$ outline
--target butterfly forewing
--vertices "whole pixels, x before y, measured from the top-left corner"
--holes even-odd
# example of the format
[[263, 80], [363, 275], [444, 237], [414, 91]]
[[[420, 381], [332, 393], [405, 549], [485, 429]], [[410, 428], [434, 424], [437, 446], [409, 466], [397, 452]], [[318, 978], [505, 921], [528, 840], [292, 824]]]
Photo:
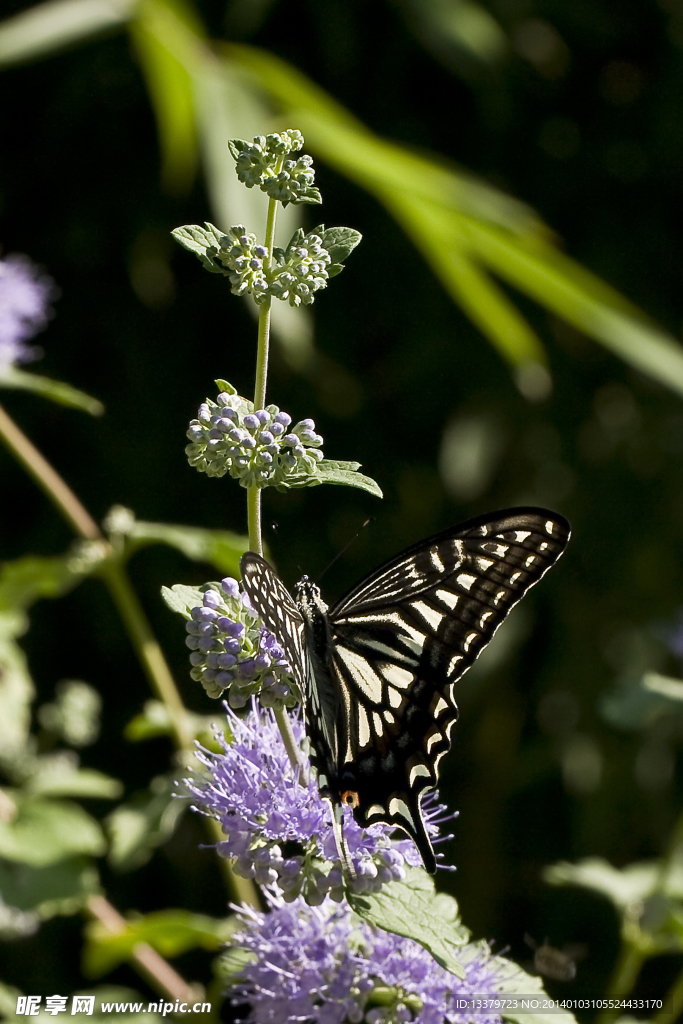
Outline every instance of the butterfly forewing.
[[248, 552], [242, 558], [240, 564], [244, 588], [254, 609], [261, 619], [266, 629], [274, 635], [284, 651], [300, 691], [304, 693], [303, 684], [307, 674], [303, 619], [290, 594], [278, 576], [266, 561], [259, 556]]
[[[335, 801], [353, 799], [355, 817], [362, 826], [382, 822], [403, 828], [414, 839], [428, 870], [435, 870], [434, 855], [420, 809], [421, 794], [436, 785], [439, 762], [450, 747], [451, 731], [457, 718], [453, 685], [472, 664], [511, 609], [561, 555], [569, 538], [569, 526], [562, 517], [542, 509], [526, 508], [499, 512], [463, 523], [415, 545], [372, 573], [331, 608], [325, 619], [325, 641], [306, 635], [307, 655], [303, 648], [304, 622], [291, 598], [269, 567], [254, 570], [254, 556], [246, 556], [245, 585], [256, 610], [284, 646], [306, 698], [306, 721], [315, 761], [326, 792]], [[282, 600], [285, 609], [275, 621], [273, 603]], [[253, 588], [268, 588], [257, 596]]]
[[351, 755], [341, 772], [344, 788], [358, 793], [357, 821], [365, 825], [380, 821], [401, 826], [414, 838], [428, 868], [434, 859], [421, 817], [419, 803], [422, 792], [436, 785], [439, 762], [450, 746], [450, 734], [457, 717], [453, 683], [469, 668], [513, 606], [560, 556], [570, 535], [566, 521], [543, 510], [528, 509], [496, 514], [466, 523], [422, 542], [372, 574], [330, 610], [335, 668], [352, 696], [348, 743]]

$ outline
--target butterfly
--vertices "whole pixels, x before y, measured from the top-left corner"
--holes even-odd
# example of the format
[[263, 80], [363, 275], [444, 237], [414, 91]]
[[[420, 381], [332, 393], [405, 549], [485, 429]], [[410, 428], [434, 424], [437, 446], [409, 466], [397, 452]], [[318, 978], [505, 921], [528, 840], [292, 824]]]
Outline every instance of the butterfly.
[[437, 786], [439, 763], [451, 746], [451, 733], [458, 716], [453, 684], [468, 670], [514, 606], [560, 557], [570, 538], [569, 524], [562, 516], [541, 508], [526, 507], [503, 510], [471, 519], [415, 544], [375, 570], [328, 609], [317, 586], [304, 575], [292, 596], [266, 560], [251, 552], [241, 558], [243, 586], [256, 612], [284, 650], [303, 697], [306, 727], [321, 795], [331, 801], [340, 821], [342, 805], [351, 805], [356, 820], [363, 828], [379, 822], [402, 829], [413, 839], [428, 872], [435, 873], [436, 859], [420, 807], [422, 793]]

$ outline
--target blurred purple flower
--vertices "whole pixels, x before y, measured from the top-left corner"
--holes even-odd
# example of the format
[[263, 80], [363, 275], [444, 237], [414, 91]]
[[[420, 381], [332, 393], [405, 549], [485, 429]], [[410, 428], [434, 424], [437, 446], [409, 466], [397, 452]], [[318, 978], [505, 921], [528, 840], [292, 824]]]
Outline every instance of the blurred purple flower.
[[[500, 1016], [459, 1006], [456, 1001], [476, 997], [497, 997], [503, 985], [502, 961], [492, 957], [487, 943], [468, 944], [458, 952], [467, 976], [463, 980], [443, 969], [418, 942], [375, 928], [354, 915], [347, 903], [336, 905], [328, 899], [320, 907], [310, 907], [301, 898], [287, 905], [275, 899], [268, 914], [244, 908], [241, 912], [245, 927], [232, 941], [251, 953], [252, 959], [241, 971], [231, 993], [234, 1004], [250, 1005], [246, 1020], [255, 1024], [279, 1024], [305, 1020], [317, 1024], [355, 1024], [364, 1020], [370, 1024], [401, 1024], [410, 1020], [418, 1024], [499, 1024]], [[378, 1000], [373, 999], [374, 990], [381, 986], [394, 990]]]
[[31, 361], [40, 355], [40, 350], [26, 345], [25, 341], [46, 326], [50, 313], [49, 303], [57, 295], [54, 282], [25, 256], [13, 254], [0, 261], [0, 373], [14, 363]]

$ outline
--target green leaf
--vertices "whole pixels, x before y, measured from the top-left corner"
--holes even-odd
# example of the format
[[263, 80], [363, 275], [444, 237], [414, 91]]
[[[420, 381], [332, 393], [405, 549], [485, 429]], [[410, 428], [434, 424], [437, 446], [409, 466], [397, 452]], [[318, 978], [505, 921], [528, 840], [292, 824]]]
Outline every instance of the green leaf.
[[44, 755], [35, 760], [32, 772], [25, 785], [26, 794], [56, 797], [73, 797], [107, 799], [118, 799], [122, 795], [123, 785], [119, 780], [93, 769], [78, 767], [78, 758], [70, 751], [62, 751], [54, 754]]
[[321, 238], [323, 246], [330, 254], [333, 264], [341, 264], [359, 243], [362, 238], [361, 233], [351, 228], [337, 227], [323, 230]]
[[[11, 562], [5, 562], [0, 569], [0, 611], [19, 607], [25, 609], [41, 598], [56, 598], [68, 592], [84, 577], [87, 565], [79, 555], [81, 547], [76, 547], [65, 555], [48, 557], [29, 555]], [[97, 568], [101, 562], [93, 561], [93, 570]]]
[[209, 563], [224, 574], [237, 576], [239, 572], [239, 561], [242, 555], [249, 550], [249, 541], [247, 537], [223, 530], [212, 530], [194, 527], [135, 521], [126, 537], [133, 550], [148, 544], [162, 543], [175, 548], [191, 560]]
[[683, 347], [670, 335], [647, 320], [631, 303], [551, 244], [549, 230], [529, 207], [496, 191], [440, 158], [416, 153], [376, 135], [302, 73], [273, 54], [244, 45], [225, 45], [226, 60], [269, 94], [287, 117], [293, 117], [305, 136], [308, 149], [376, 197], [404, 229], [451, 296], [513, 367], [521, 390], [532, 399], [546, 396], [550, 386], [544, 349], [527, 320], [489, 276], [495, 274], [612, 350], [617, 356], [683, 395]]
[[361, 917], [384, 930], [415, 940], [431, 953], [435, 960], [448, 971], [463, 979], [466, 975], [458, 956], [459, 949], [468, 942], [469, 932], [460, 922], [458, 906], [453, 898], [445, 894], [436, 894], [432, 878], [422, 868], [409, 868], [405, 881], [394, 881], [384, 884], [379, 893], [360, 895], [349, 895], [349, 901], [353, 910]]
[[100, 401], [67, 384], [21, 370], [15, 367], [9, 367], [0, 374], [0, 387], [30, 391], [64, 406], [80, 409], [94, 416], [101, 416], [105, 411], [104, 406]]
[[667, 677], [655, 672], [647, 672], [639, 680], [627, 682], [602, 698], [600, 705], [601, 712], [607, 721], [618, 728], [631, 729], [642, 729], [650, 727], [654, 722], [666, 716], [679, 716], [683, 710], [683, 682], [678, 679]]
[[86, 942], [83, 959], [85, 972], [91, 976], [98, 976], [108, 972], [121, 963], [130, 960], [135, 946], [141, 942], [146, 942], [166, 958], [172, 958], [194, 948], [217, 950], [229, 939], [240, 923], [238, 918], [217, 919], [183, 910], [171, 909], [148, 914], [134, 920], [127, 920], [125, 930], [113, 935], [100, 921], [91, 921], [85, 926]]
[[19, 996], [23, 995], [22, 991], [1, 981], [0, 982], [0, 1019], [15, 1017], [17, 1000]]
[[77, 42], [95, 37], [125, 24], [135, 6], [136, 0], [49, 0], [44, 3], [36, 5], [0, 23], [0, 66], [10, 66], [49, 55]]
[[[124, 732], [125, 738], [132, 742], [143, 741], [165, 735], [174, 736], [174, 725], [167, 708], [161, 701], [150, 700], [145, 703], [142, 712], [134, 717], [126, 726]], [[213, 749], [213, 726], [215, 722], [215, 716], [201, 715], [186, 711], [186, 721], [190, 724], [195, 738], [201, 739], [202, 744]], [[172, 610], [180, 611], [179, 607]]]
[[181, 816], [187, 808], [187, 802], [177, 798], [174, 776], [160, 776], [152, 780], [148, 790], [139, 792], [124, 804], [118, 807], [104, 820], [110, 840], [108, 860], [113, 869], [123, 872], [135, 870], [150, 859], [155, 849], [165, 843], [172, 835]]
[[683, 862], [678, 860], [673, 862], [663, 874], [660, 861], [639, 862], [620, 869], [615, 868], [602, 858], [590, 857], [576, 863], [560, 862], [545, 869], [543, 878], [551, 885], [569, 885], [590, 889], [605, 896], [620, 913], [636, 903], [643, 901], [659, 887], [666, 897], [683, 900]]
[[318, 465], [316, 482], [349, 486], [364, 490], [377, 497], [382, 498], [383, 494], [378, 484], [371, 478], [357, 472], [357, 468], [349, 468], [359, 464], [323, 459]]
[[19, 794], [14, 791], [6, 791], [17, 807], [17, 815], [8, 821], [0, 819], [0, 857], [36, 867], [42, 867], [59, 861], [76, 854], [102, 855], [106, 848], [104, 837], [97, 822], [78, 805], [72, 803]]
[[203, 599], [203, 592], [201, 589], [181, 584], [174, 584], [172, 588], [162, 587], [161, 592], [164, 601], [169, 609], [182, 615], [186, 620], [190, 618], [191, 609], [202, 605]]
[[34, 913], [43, 921], [56, 916], [69, 916], [82, 910], [90, 896], [100, 892], [98, 872], [91, 860], [83, 857], [71, 857], [46, 866], [39, 867], [0, 860], [0, 890], [6, 903], [21, 910]]
[[249, 964], [255, 962], [257, 958], [255, 953], [239, 945], [230, 945], [213, 964], [214, 972], [224, 991], [228, 990], [235, 984], [244, 968]]
[[185, 34], [177, 30], [184, 22], [194, 35], [202, 35], [202, 27], [191, 8], [178, 0], [139, 0], [135, 7], [130, 30], [155, 113], [162, 157], [162, 182], [167, 192], [175, 195], [187, 193], [194, 180], [198, 156], [198, 143], [195, 123], [192, 78], [187, 66], [187, 57], [182, 48], [178, 52], [178, 38], [181, 42]]
[[28, 741], [31, 717], [31, 704], [35, 694], [35, 688], [29, 673], [25, 654], [13, 638], [15, 634], [24, 632], [26, 621], [23, 613], [0, 612], [0, 762], [12, 779], [11, 769], [19, 759], [22, 751]]
[[[575, 1024], [575, 1016], [564, 1010], [542, 1011], [543, 999], [547, 999], [542, 980], [538, 977], [530, 975], [515, 963], [501, 956], [492, 957], [491, 964], [495, 971], [496, 981], [501, 996], [511, 998], [528, 995], [537, 997], [541, 1006], [525, 1007], [521, 1004], [516, 1008], [509, 1008], [500, 1012], [503, 1018], [517, 1024]], [[479, 955], [485, 954], [489, 947], [487, 942], [477, 943]]]
[[232, 271], [215, 261], [218, 251], [222, 248], [222, 244], [225, 234], [208, 221], [203, 229], [200, 225], [185, 225], [175, 229], [171, 233], [173, 238], [182, 246], [189, 251], [195, 254], [205, 268], [213, 273], [218, 273], [228, 276]]

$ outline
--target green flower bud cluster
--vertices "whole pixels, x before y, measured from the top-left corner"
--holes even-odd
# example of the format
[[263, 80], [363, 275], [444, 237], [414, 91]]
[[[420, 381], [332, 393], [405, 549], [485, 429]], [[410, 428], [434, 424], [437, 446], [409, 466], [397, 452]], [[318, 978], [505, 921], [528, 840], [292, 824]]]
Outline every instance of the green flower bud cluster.
[[322, 203], [320, 192], [313, 185], [315, 175], [312, 158], [306, 154], [295, 160], [288, 158], [290, 154], [299, 152], [303, 148], [304, 138], [300, 132], [292, 129], [281, 133], [254, 137], [253, 142], [236, 139], [230, 141], [227, 146], [236, 162], [236, 172], [240, 181], [250, 188], [257, 186], [272, 199], [280, 201], [286, 206], [288, 202], [301, 203]]
[[[289, 305], [311, 304], [314, 300], [314, 292], [326, 287], [329, 276], [328, 269], [332, 262], [330, 254], [323, 245], [321, 236], [313, 232], [302, 238], [299, 244], [290, 245], [286, 253], [282, 253], [282, 265], [278, 262], [271, 272], [270, 293], [280, 299], [289, 301]], [[280, 254], [277, 250], [274, 254], [277, 261]]]
[[221, 477], [228, 473], [244, 487], [258, 487], [275, 486], [284, 489], [292, 485], [290, 478], [297, 477], [297, 486], [301, 486], [301, 477], [314, 477], [324, 456], [320, 448], [324, 439], [315, 432], [315, 422], [307, 418], [290, 427], [291, 417], [274, 405], [255, 411], [253, 403], [236, 394], [234, 388], [225, 381], [220, 381], [221, 390], [215, 403], [209, 399], [200, 406], [197, 419], [191, 421], [187, 434], [192, 443], [185, 448], [190, 465], [212, 477]]

